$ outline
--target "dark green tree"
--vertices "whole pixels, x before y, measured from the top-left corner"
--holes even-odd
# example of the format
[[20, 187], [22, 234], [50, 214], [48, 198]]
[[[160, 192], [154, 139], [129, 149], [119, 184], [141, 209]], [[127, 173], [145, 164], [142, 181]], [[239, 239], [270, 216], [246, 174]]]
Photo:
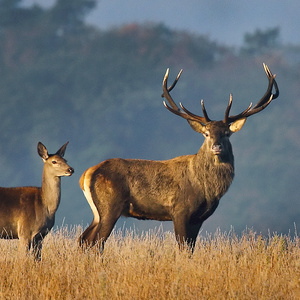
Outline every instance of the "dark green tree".
[[38, 6], [36, 5], [32, 7], [24, 7], [22, 4], [22, 0], [0, 0], [0, 28], [2, 29], [12, 27], [24, 26], [24, 22], [25, 24], [28, 22], [33, 20], [41, 13], [42, 9]]
[[277, 47], [279, 46], [279, 42], [280, 30], [278, 26], [274, 28], [264, 30], [256, 29], [254, 33], [246, 33], [244, 36], [244, 45], [241, 49], [241, 52], [250, 55], [260, 55], [272, 50]]
[[51, 19], [52, 23], [57, 25], [57, 29], [60, 31], [59, 34], [64, 34], [76, 31], [83, 26], [84, 18], [96, 5], [96, 0], [57, 0], [54, 5], [50, 12]]

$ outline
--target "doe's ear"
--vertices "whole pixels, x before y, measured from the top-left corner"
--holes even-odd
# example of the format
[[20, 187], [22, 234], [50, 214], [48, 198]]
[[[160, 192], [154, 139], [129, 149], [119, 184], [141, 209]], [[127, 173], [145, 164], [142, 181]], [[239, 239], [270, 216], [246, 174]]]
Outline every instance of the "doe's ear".
[[43, 160], [44, 162], [48, 159], [49, 155], [47, 150], [45, 146], [40, 142], [38, 142], [37, 149], [39, 155]]
[[244, 119], [240, 119], [232, 123], [229, 127], [230, 131], [232, 132], [236, 132], [240, 130], [240, 128], [241, 130], [246, 121], [246, 118], [242, 118]]
[[62, 157], [64, 156], [67, 145], [68, 145], [69, 141], [65, 143], [56, 153], [58, 155]]
[[205, 125], [203, 125], [199, 122], [190, 120], [187, 120], [192, 129], [199, 133], [204, 133], [205, 131]]

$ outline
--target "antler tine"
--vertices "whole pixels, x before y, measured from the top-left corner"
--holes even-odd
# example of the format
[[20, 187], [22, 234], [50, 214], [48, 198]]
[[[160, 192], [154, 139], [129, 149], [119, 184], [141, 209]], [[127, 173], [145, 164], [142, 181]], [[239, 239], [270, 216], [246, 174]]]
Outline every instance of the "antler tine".
[[174, 88], [178, 81], [183, 70], [181, 69], [172, 85], [168, 88], [167, 87], [167, 81], [169, 74], [169, 67], [166, 71], [163, 81], [163, 92], [162, 97], [166, 98], [166, 99], [170, 105], [170, 107], [164, 100], [163, 102], [164, 106], [170, 111], [175, 114], [180, 116], [186, 119], [190, 119], [187, 114], [182, 113], [172, 98], [169, 92]]
[[229, 113], [232, 105], [232, 100], [233, 98], [231, 93], [229, 101], [225, 114], [224, 123], [229, 124], [235, 121], [236, 120], [243, 118], [245, 118], [245, 114], [251, 109], [252, 105], [252, 103], [250, 103], [250, 104], [244, 111], [237, 115], [229, 117]]
[[[264, 62], [263, 65], [264, 69], [269, 81], [269, 84], [266, 92], [262, 98], [260, 100], [253, 108], [254, 109], [261, 106], [265, 103], [269, 101], [270, 96], [273, 95], [273, 100], [277, 98], [279, 95], [279, 91], [278, 86], [275, 80], [275, 74], [273, 75], [268, 67]], [[275, 94], [272, 94], [272, 91], [274, 85], [275, 90]]]
[[179, 108], [177, 109], [175, 109], [169, 106], [168, 105], [165, 101], [163, 101], [163, 105], [170, 111], [175, 114], [180, 116], [188, 120], [189, 120], [192, 118], [190, 117], [186, 114], [182, 113]]
[[203, 124], [205, 124], [211, 121], [208, 116], [206, 110], [204, 106], [204, 103], [202, 99], [201, 101], [201, 105], [204, 116], [204, 117], [199, 116], [194, 114], [185, 108], [182, 103], [179, 103], [180, 107], [184, 110], [184, 112], [190, 116], [194, 119], [202, 123]]
[[[166, 71], [163, 81], [163, 92], [162, 97], [165, 97], [168, 102], [171, 106], [173, 110], [177, 111], [179, 112], [180, 110], [174, 101], [169, 93], [175, 86], [177, 83], [183, 70], [181, 69], [173, 83], [168, 89], [167, 86], [167, 81], [169, 74], [169, 67]], [[168, 109], [168, 106], [164, 100], [164, 104]], [[170, 111], [174, 112], [172, 110]]]
[[[228, 117], [232, 102], [232, 96], [230, 101], [226, 110], [224, 122], [228, 124], [233, 122], [239, 119], [246, 118], [259, 112], [266, 108], [271, 102], [272, 100], [276, 99], [279, 95], [279, 91], [277, 83], [275, 80], [275, 75], [273, 75], [267, 65], [263, 63], [263, 65], [264, 69], [269, 81], [268, 87], [266, 92], [256, 105], [252, 107], [252, 102], [249, 107], [241, 113], [237, 115]], [[275, 92], [273, 95], [272, 90], [274, 86]]]
[[208, 116], [207, 112], [204, 105], [204, 101], [202, 98], [201, 103], [201, 105], [204, 117], [207, 123], [211, 121], [211, 120]]
[[[172, 85], [168, 88], [168, 92], [172, 91], [173, 89], [177, 83], [183, 71], [183, 69], [181, 69], [178, 74]], [[169, 74], [169, 67], [167, 70]], [[162, 94], [162, 97], [164, 97], [164, 94]]]
[[230, 94], [229, 102], [227, 107], [225, 113], [224, 123], [228, 124], [228, 120], [229, 114], [232, 104], [232, 94]]
[[200, 122], [203, 124], [210, 122], [210, 119], [209, 119], [203, 103], [203, 99], [201, 102], [202, 109], [203, 111], [204, 117], [199, 116], [194, 114], [189, 111], [180, 103], [180, 106], [184, 112], [181, 111], [172, 98], [169, 92], [173, 89], [178, 81], [183, 70], [181, 69], [172, 85], [168, 88], [167, 85], [167, 81], [169, 73], [169, 68], [168, 68], [165, 74], [163, 81], [163, 92], [162, 97], [165, 97], [169, 104], [169, 106], [164, 100], [163, 102], [164, 106], [170, 111], [175, 114], [180, 116], [188, 120], [192, 120]]
[[240, 117], [242, 118], [246, 118], [259, 112], [266, 108], [271, 102], [274, 98], [273, 99], [273, 94], [271, 94], [270, 99], [269, 97], [268, 101], [261, 105], [256, 107], [256, 106], [252, 108], [253, 109], [247, 111], [247, 113], [243, 116]]

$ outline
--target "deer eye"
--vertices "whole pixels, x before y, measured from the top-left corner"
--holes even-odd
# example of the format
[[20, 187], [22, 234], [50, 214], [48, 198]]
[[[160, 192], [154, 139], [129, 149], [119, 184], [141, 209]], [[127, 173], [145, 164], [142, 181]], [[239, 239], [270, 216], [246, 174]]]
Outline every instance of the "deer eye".
[[207, 131], [204, 133], [205, 137], [208, 137], [209, 136], [209, 132]]
[[226, 136], [230, 136], [230, 131], [227, 130], [226, 132], [225, 130], [225, 134]]
[[58, 162], [54, 160], [53, 159], [52, 164], [56, 164]]

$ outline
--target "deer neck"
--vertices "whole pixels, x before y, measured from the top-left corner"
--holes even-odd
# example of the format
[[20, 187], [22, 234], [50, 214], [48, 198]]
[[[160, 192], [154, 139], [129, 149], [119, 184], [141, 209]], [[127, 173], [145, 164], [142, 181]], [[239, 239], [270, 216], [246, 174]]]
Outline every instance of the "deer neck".
[[41, 197], [43, 205], [49, 214], [51, 215], [55, 214], [56, 211], [59, 205], [61, 193], [61, 181], [60, 177], [48, 175], [44, 169], [43, 175], [41, 191]]
[[197, 173], [197, 177], [201, 185], [204, 181], [205, 185], [203, 186], [206, 197], [212, 199], [220, 199], [226, 192], [231, 184], [234, 177], [234, 160], [232, 152], [227, 154], [226, 157], [219, 157], [215, 155], [212, 155], [210, 151], [207, 151], [201, 147], [198, 153], [194, 157], [194, 172]]

